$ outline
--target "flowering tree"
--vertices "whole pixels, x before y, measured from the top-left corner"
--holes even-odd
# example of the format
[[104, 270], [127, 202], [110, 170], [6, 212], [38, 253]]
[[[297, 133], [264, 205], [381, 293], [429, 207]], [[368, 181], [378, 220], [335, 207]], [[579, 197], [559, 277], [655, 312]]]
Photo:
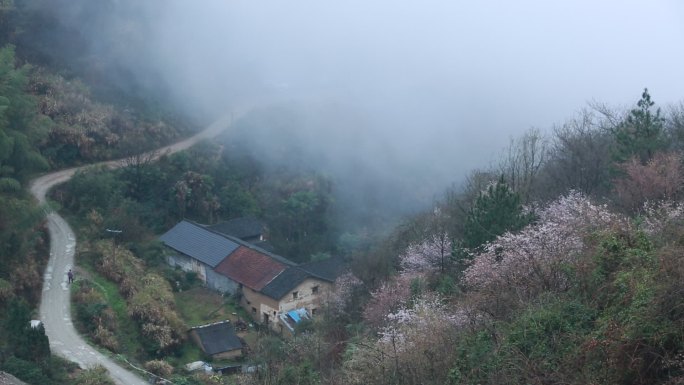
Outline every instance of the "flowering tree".
[[544, 290], [566, 290], [568, 282], [561, 266], [574, 262], [576, 257], [584, 248], [584, 237], [591, 232], [619, 222], [619, 218], [607, 211], [606, 207], [594, 205], [584, 196], [576, 192], [572, 192], [552, 203], [538, 213], [540, 220], [516, 233], [505, 233], [486, 245], [483, 252], [475, 257], [472, 264], [465, 272], [465, 282], [474, 290], [485, 290], [506, 287], [522, 299]]
[[439, 296], [433, 295], [426, 295], [418, 298], [413, 302], [412, 306], [402, 306], [395, 311], [387, 314], [386, 317], [387, 322], [385, 327], [378, 333], [380, 337], [379, 341], [384, 344], [393, 344], [396, 351], [406, 351], [412, 348], [418, 341], [415, 337], [424, 339], [426, 335], [436, 331], [434, 327], [437, 324], [443, 324], [461, 328], [470, 323], [470, 319], [463, 310], [458, 310], [454, 312], [450, 311]]
[[452, 250], [452, 243], [447, 234], [444, 232], [436, 234], [417, 244], [410, 245], [400, 257], [400, 265], [404, 273], [423, 273], [430, 272], [438, 268], [443, 272], [444, 271]]
[[345, 382], [352, 384], [385, 383], [419, 384], [432, 383], [444, 383], [444, 378], [453, 362], [453, 347], [457, 342], [458, 331], [471, 321], [464, 311], [455, 312], [449, 309], [439, 297], [427, 295], [415, 299], [412, 305], [406, 304], [387, 314], [385, 318], [386, 325], [381, 329], [377, 337], [351, 345], [353, 353], [347, 356], [351, 358], [345, 362]]
[[643, 207], [641, 219], [641, 230], [650, 236], [659, 235], [663, 235], [668, 227], [674, 224], [681, 224], [682, 220], [684, 220], [684, 204], [670, 201], [661, 201], [659, 202], [646, 202]]
[[358, 278], [348, 271], [338, 277], [333, 284], [333, 289], [330, 293], [327, 302], [328, 306], [333, 309], [337, 309], [337, 311], [341, 311], [346, 308], [350, 301], [355, 290], [363, 284]]
[[371, 292], [371, 298], [364, 308], [363, 317], [366, 322], [372, 326], [378, 327], [384, 324], [387, 314], [391, 313], [406, 305], [411, 297], [411, 282], [418, 276], [409, 274], [401, 274], [385, 282], [375, 291]]

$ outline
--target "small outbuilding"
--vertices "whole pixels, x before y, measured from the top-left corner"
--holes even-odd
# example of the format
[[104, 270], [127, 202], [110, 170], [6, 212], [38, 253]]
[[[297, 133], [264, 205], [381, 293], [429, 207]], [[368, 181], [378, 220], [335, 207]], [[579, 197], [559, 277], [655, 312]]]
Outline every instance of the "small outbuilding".
[[228, 359], [241, 357], [243, 353], [243, 344], [240, 338], [236, 334], [233, 325], [227, 320], [225, 321], [194, 327], [189, 330], [190, 338], [199, 346], [202, 351], [210, 356], [214, 359]]
[[217, 233], [237, 238], [241, 240], [255, 244], [259, 242], [265, 241], [266, 226], [259, 220], [252, 216], [237, 218], [212, 225], [206, 225], [206, 228]]

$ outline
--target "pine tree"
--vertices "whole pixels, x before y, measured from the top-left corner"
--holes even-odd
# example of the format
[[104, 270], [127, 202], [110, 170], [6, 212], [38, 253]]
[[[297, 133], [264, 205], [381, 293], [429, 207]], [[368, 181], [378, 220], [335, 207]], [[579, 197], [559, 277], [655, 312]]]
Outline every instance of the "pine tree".
[[665, 147], [664, 130], [664, 119], [661, 115], [660, 107], [652, 111], [655, 104], [651, 99], [648, 89], [644, 89], [641, 99], [637, 103], [637, 108], [631, 110], [627, 118], [612, 131], [615, 138], [615, 145], [613, 155], [614, 162], [622, 163], [628, 160], [632, 157], [637, 157], [642, 164], [645, 164], [652, 158], [656, 151]]
[[530, 216], [524, 214], [520, 196], [507, 185], [502, 176], [498, 182], [489, 186], [486, 191], [480, 193], [475, 203], [471, 208], [467, 216], [464, 228], [464, 234], [463, 245], [468, 248], [476, 248], [494, 239], [505, 232], [518, 230], [530, 222]]

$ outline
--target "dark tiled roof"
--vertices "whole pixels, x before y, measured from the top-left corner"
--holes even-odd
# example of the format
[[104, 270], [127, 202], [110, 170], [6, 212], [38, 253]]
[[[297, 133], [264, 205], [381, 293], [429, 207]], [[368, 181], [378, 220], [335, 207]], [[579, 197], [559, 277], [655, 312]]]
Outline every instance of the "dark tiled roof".
[[275, 251], [275, 247], [268, 241], [256, 241], [258, 242], [253, 242], [253, 245], [271, 253], [272, 253]]
[[274, 258], [270, 253], [241, 245], [237, 250], [215, 267], [215, 271], [254, 290], [259, 291], [285, 269], [287, 265]]
[[258, 237], [263, 233], [264, 225], [257, 219], [253, 217], [243, 217], [234, 219], [213, 225], [206, 226], [212, 231], [227, 235], [236, 237], [241, 239], [245, 239]]
[[270, 297], [279, 300], [307, 278], [315, 278], [327, 281], [332, 282], [342, 273], [344, 266], [344, 261], [340, 258], [330, 258], [322, 261], [308, 263], [297, 266], [292, 266], [286, 269], [264, 287], [260, 292]]
[[240, 246], [237, 243], [227, 238], [207, 230], [203, 227], [194, 223], [184, 220], [176, 225], [159, 238], [164, 244], [173, 249], [200, 261], [212, 267], [215, 267], [230, 254]]
[[192, 328], [191, 330], [196, 332], [200, 340], [202, 350], [209, 355], [217, 354], [242, 348], [242, 343], [236, 334], [234, 329], [229, 321], [226, 321], [200, 326]]
[[336, 257], [332, 257], [321, 261], [307, 263], [299, 265], [300, 268], [322, 279], [332, 282], [343, 272], [345, 266], [342, 258]]
[[290, 267], [283, 271], [262, 289], [261, 293], [271, 298], [279, 300], [307, 278], [312, 276], [311, 274], [297, 267]]

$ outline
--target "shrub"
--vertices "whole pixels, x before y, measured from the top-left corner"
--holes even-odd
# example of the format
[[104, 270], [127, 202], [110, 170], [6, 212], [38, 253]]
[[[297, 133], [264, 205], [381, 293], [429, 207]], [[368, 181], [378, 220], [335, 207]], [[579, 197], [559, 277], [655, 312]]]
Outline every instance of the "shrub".
[[145, 363], [144, 366], [146, 370], [159, 376], [167, 378], [173, 373], [173, 367], [167, 362], [163, 360], [152, 360]]
[[107, 371], [104, 367], [99, 366], [94, 368], [81, 371], [73, 380], [72, 385], [115, 385], [113, 381], [111, 380]]
[[12, 356], [9, 356], [0, 366], [1, 369], [9, 373], [26, 382], [33, 384], [48, 384], [52, 383], [51, 379], [46, 375], [41, 367], [35, 363]]

